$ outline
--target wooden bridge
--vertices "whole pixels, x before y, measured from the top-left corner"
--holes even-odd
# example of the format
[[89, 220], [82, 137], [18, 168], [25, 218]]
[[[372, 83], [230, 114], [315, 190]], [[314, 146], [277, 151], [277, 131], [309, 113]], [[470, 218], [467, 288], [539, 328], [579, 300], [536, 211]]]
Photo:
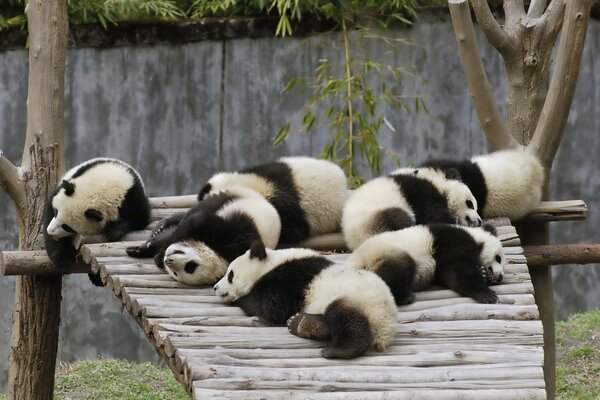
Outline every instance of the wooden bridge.
[[[268, 326], [258, 318], [245, 316], [241, 309], [223, 303], [214, 293], [212, 287], [191, 287], [173, 280], [150, 259], [137, 259], [126, 256], [125, 248], [147, 239], [157, 220], [187, 210], [195, 201], [195, 195], [151, 199], [153, 221], [146, 231], [131, 232], [122, 242], [98, 243], [100, 237], [89, 237], [81, 249], [81, 258], [70, 272], [95, 271], [134, 317], [150, 341], [194, 399], [442, 399], [546, 399], [543, 369], [543, 332], [525, 257], [516, 231], [507, 219], [493, 219], [505, 249], [508, 264], [502, 284], [491, 287], [499, 294], [500, 304], [479, 304], [450, 290], [439, 288], [417, 293], [415, 303], [398, 308], [398, 330], [392, 346], [384, 352], [372, 351], [353, 360], [330, 360], [320, 357], [322, 343], [292, 336], [285, 327]], [[50, 273], [52, 268], [44, 251], [0, 253], [0, 273], [5, 275]], [[543, 203], [529, 218], [540, 220], [578, 219], [585, 217], [586, 205], [580, 201]], [[331, 251], [344, 248], [340, 234], [312, 238], [299, 245], [319, 249], [336, 262], [342, 262], [347, 255]]]

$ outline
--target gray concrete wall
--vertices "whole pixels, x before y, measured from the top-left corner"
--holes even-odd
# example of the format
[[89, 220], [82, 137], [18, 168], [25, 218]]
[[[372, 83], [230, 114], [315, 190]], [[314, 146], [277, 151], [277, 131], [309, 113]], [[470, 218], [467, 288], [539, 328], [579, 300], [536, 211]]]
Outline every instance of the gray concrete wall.
[[[338, 34], [300, 39], [245, 39], [222, 41], [206, 41], [188, 44], [69, 50], [66, 77], [66, 153], [67, 168], [94, 156], [117, 157], [138, 167], [151, 195], [184, 194], [195, 193], [206, 179], [220, 168], [231, 169], [268, 160], [283, 154], [319, 154], [328, 136], [323, 129], [319, 134], [294, 134], [285, 145], [273, 150], [271, 144], [275, 132], [284, 122], [293, 118], [305, 102], [304, 94], [282, 95], [281, 90], [291, 77], [310, 76], [321, 57], [340, 61], [340, 52], [329, 45], [340, 39]], [[413, 39], [417, 45], [388, 56], [388, 61], [400, 65], [415, 65], [418, 73], [429, 81], [427, 85], [409, 76], [404, 77], [402, 94], [422, 93], [431, 114], [382, 109], [398, 132], [382, 129], [381, 144], [399, 152], [403, 162], [420, 162], [429, 157], [465, 157], [486, 151], [486, 144], [466, 88], [450, 22], [424, 16], [413, 28], [392, 33]], [[593, 20], [590, 25], [577, 89], [564, 140], [556, 161], [553, 176], [553, 199], [585, 199], [590, 206], [589, 217], [585, 222], [562, 223], [552, 233], [553, 242], [599, 242], [600, 200], [595, 194], [600, 182], [598, 151], [600, 144], [600, 22]], [[159, 360], [135, 324], [108, 290], [92, 287], [85, 276], [67, 276], [65, 282], [59, 355], [59, 360], [66, 361], [107, 356], [143, 360]], [[25, 132], [27, 52], [20, 50], [0, 53], [0, 146], [12, 161], [20, 158]], [[600, 300], [596, 288], [600, 280], [599, 266], [573, 267], [559, 266], [554, 270], [558, 317], [563, 318], [575, 311], [600, 308]], [[14, 298], [13, 279], [0, 277], [0, 393], [5, 389], [10, 335], [10, 315]], [[15, 249], [17, 241], [15, 214], [8, 196], [0, 192], [0, 249]], [[496, 98], [502, 102], [504, 77], [500, 58], [480, 36], [480, 47]], [[384, 54], [386, 50], [381, 44], [368, 44], [370, 55]], [[385, 160], [385, 170], [395, 167], [392, 160]]]

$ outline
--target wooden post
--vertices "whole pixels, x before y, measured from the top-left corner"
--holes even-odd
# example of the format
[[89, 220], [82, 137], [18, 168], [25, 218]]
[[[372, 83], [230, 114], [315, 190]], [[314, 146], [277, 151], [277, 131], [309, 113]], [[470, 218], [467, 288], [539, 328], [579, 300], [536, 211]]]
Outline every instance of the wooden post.
[[[29, 65], [27, 111], [27, 129], [24, 149], [20, 167], [14, 165], [0, 154], [0, 180], [17, 206], [19, 225], [19, 250], [40, 249], [44, 203], [64, 171], [63, 145], [64, 141], [64, 76], [68, 27], [66, 0], [29, 1], [26, 7], [29, 33]], [[48, 276], [21, 276], [16, 279], [15, 301], [9, 365], [8, 395], [10, 400], [47, 400], [53, 397], [54, 381], [59, 328], [62, 275]]]

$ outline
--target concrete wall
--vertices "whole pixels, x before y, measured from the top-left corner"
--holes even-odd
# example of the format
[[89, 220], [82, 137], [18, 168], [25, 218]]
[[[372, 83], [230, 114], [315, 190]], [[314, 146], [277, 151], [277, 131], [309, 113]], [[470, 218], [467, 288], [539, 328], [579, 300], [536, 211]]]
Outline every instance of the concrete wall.
[[[305, 94], [282, 95], [281, 90], [291, 77], [310, 76], [321, 57], [340, 61], [340, 51], [330, 45], [340, 39], [338, 34], [298, 39], [246, 39], [104, 49], [84, 48], [69, 51], [66, 74], [66, 148], [67, 168], [95, 156], [109, 156], [122, 159], [139, 168], [151, 196], [195, 193], [206, 179], [219, 169], [232, 169], [272, 159], [281, 154], [319, 154], [328, 137], [324, 129], [318, 134], [294, 134], [285, 145], [273, 150], [271, 146], [275, 131], [286, 121], [293, 118], [296, 129], [299, 123], [296, 113], [304, 104]], [[403, 82], [402, 94], [422, 93], [431, 114], [382, 109], [397, 131], [382, 128], [381, 143], [400, 153], [403, 162], [420, 162], [429, 157], [465, 157], [486, 151], [486, 144], [467, 91], [450, 23], [435, 17], [424, 16], [413, 28], [391, 33], [412, 39], [418, 44], [388, 56], [387, 61], [397, 65], [416, 66], [416, 70], [428, 83], [406, 76]], [[600, 222], [600, 201], [595, 193], [600, 184], [600, 162], [598, 158], [600, 122], [600, 22], [593, 20], [590, 25], [577, 89], [564, 140], [555, 164], [553, 176], [553, 199], [585, 199], [590, 205], [589, 218], [583, 222], [561, 223], [551, 236], [554, 242], [597, 242]], [[92, 287], [85, 276], [66, 276], [64, 288], [59, 360], [67, 361], [105, 356], [144, 360], [159, 360], [138, 328], [108, 290]], [[11, 160], [19, 161], [25, 133], [27, 52], [23, 50], [0, 52], [0, 147]], [[596, 291], [600, 278], [599, 266], [571, 267], [562, 266], [554, 268], [558, 317], [563, 318], [575, 311], [600, 308], [600, 298]], [[14, 298], [13, 279], [0, 277], [0, 393], [5, 389], [10, 335], [10, 315]], [[17, 242], [15, 211], [8, 196], [0, 192], [0, 249], [15, 249]], [[497, 101], [502, 102], [504, 77], [500, 58], [480, 35], [479, 42]], [[369, 42], [367, 48], [370, 55], [385, 54], [386, 48], [380, 44]], [[385, 171], [394, 167], [393, 160], [385, 161]]]

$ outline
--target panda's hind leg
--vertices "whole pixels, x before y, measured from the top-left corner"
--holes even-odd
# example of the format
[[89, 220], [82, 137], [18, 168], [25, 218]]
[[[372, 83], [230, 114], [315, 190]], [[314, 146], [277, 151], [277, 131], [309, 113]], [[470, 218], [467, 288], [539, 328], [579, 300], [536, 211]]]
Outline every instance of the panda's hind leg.
[[412, 257], [405, 253], [398, 253], [397, 255], [385, 257], [378, 261], [372, 270], [387, 284], [391, 291], [397, 305], [404, 305], [413, 303], [415, 299], [415, 295], [411, 291], [411, 287], [414, 280], [416, 269], [416, 264]]
[[331, 303], [324, 312], [324, 319], [331, 333], [332, 344], [321, 351], [324, 358], [335, 358], [348, 359], [356, 357], [362, 354], [371, 347], [373, 341], [373, 337], [368, 319], [355, 307], [345, 299], [338, 299]]
[[297, 313], [288, 319], [287, 324], [289, 332], [296, 336], [304, 338], [319, 340], [328, 340], [331, 336], [331, 332], [323, 314]]

